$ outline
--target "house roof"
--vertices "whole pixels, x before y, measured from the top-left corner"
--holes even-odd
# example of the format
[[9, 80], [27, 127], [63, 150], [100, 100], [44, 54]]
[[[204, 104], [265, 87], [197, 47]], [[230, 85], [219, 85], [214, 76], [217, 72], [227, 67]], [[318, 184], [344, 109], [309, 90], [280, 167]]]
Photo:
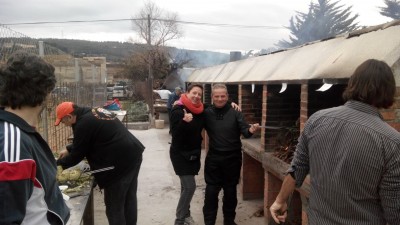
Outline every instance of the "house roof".
[[284, 82], [291, 83], [300, 83], [306, 80], [337, 80], [346, 79], [350, 77], [357, 66], [366, 60], [372, 58], [385, 61], [391, 67], [400, 59], [400, 20], [395, 20], [391, 22], [376, 26], [369, 27], [329, 39], [308, 43], [298, 47], [261, 56], [232, 62], [202, 69], [195, 70], [188, 79], [188, 82], [205, 83], [278, 83]]

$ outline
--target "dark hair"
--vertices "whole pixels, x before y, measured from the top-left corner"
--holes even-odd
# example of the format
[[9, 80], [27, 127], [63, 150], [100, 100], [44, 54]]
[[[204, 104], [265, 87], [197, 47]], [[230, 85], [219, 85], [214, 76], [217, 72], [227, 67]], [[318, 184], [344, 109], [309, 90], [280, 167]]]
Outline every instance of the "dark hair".
[[187, 89], [187, 92], [190, 92], [194, 87], [198, 87], [199, 88], [203, 91], [203, 86], [200, 84], [190, 84]]
[[355, 71], [349, 80], [348, 85], [343, 94], [343, 99], [346, 101], [350, 100], [354, 100], [369, 104], [378, 108], [388, 108], [393, 105], [396, 91], [396, 86], [394, 76], [392, 71], [388, 64], [382, 61], [377, 60], [373, 59], [368, 59], [357, 67]]
[[45, 101], [48, 94], [54, 89], [56, 82], [54, 71], [54, 67], [36, 55], [22, 51], [18, 51], [11, 55], [6, 64], [0, 70], [0, 105], [4, 107], [10, 107], [14, 109], [20, 108], [26, 106], [34, 107], [40, 105]]
[[73, 112], [72, 110], [71, 115], [77, 115], [77, 110], [81, 108], [81, 107], [77, 105], [76, 105], [74, 102], [72, 106], [73, 108]]

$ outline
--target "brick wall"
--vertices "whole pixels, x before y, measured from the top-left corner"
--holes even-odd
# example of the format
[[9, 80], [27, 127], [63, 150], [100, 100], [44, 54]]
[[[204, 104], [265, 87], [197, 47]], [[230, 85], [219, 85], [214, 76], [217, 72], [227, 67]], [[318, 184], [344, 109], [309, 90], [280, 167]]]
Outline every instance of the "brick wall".
[[240, 181], [241, 187], [242, 199], [245, 200], [254, 199], [258, 199], [263, 198], [264, 190], [264, 171], [261, 163], [249, 155], [244, 152], [243, 155], [243, 160], [242, 165], [243, 165], [241, 173], [241, 183]]
[[229, 98], [229, 100], [236, 103], [237, 105], [238, 103], [238, 94], [239, 90], [237, 89], [239, 89], [237, 84], [233, 85], [226, 85], [228, 90]]
[[261, 123], [262, 117], [262, 100], [263, 86], [261, 85], [255, 85], [254, 92], [253, 94], [251, 85], [239, 85], [239, 93], [238, 99], [240, 103], [240, 105], [242, 109], [242, 113], [246, 121], [247, 122], [251, 124], [256, 123]]
[[302, 84], [301, 87], [300, 110], [300, 131], [304, 130], [304, 125], [309, 117], [314, 113], [319, 110], [333, 107], [343, 105], [344, 103], [342, 98], [342, 94], [346, 86], [345, 84], [337, 84], [332, 86], [331, 88], [324, 92], [316, 91], [322, 84]]
[[381, 110], [381, 113], [385, 121], [389, 123], [388, 124], [400, 132], [400, 87], [397, 87], [397, 92], [395, 97], [395, 101], [393, 105], [390, 109], [385, 110]]
[[207, 105], [211, 105], [211, 84], [204, 84], [203, 87], [204, 88], [203, 91], [203, 103], [205, 103]]
[[[299, 120], [300, 112], [300, 92], [301, 88], [300, 85], [294, 84], [292, 85], [288, 85], [287, 89], [283, 93], [279, 93], [282, 85], [267, 85], [265, 94], [266, 99], [265, 106], [265, 120], [263, 120], [266, 126], [277, 127], [283, 127], [287, 128], [298, 127], [295, 122]], [[264, 134], [264, 146], [266, 151], [273, 151], [279, 144], [277, 140], [278, 136], [287, 131], [286, 129], [265, 129]]]
[[342, 98], [342, 94], [346, 86], [347, 85], [341, 84], [337, 84], [332, 86], [331, 88], [323, 92], [317, 91], [315, 91], [321, 87], [321, 84], [308, 84], [308, 100], [307, 98], [308, 104], [308, 117], [312, 115], [314, 113], [319, 110], [333, 107], [343, 105], [344, 103], [343, 99]]
[[281, 179], [269, 172], [265, 172], [265, 176], [264, 178], [265, 182], [264, 187], [264, 216], [268, 225], [276, 224], [273, 221], [271, 214], [269, 210], [269, 209], [275, 200], [280, 190], [282, 183]]

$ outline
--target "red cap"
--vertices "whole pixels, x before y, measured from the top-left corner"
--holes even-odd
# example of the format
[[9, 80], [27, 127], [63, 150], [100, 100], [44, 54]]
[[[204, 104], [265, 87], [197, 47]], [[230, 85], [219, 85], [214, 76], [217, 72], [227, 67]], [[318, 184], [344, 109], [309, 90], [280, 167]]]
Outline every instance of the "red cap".
[[73, 102], [64, 102], [60, 104], [59, 104], [56, 109], [56, 120], [54, 125], [57, 126], [58, 126], [62, 119], [63, 118], [68, 115], [72, 113], [74, 111], [73, 106]]

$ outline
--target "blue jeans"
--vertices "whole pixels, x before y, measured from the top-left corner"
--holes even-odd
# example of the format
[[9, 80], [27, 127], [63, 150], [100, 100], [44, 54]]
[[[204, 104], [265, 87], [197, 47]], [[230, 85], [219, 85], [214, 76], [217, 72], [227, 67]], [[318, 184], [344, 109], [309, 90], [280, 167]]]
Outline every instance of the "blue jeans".
[[195, 180], [194, 175], [182, 175], [184, 176], [179, 176], [181, 183], [181, 193], [180, 197], [176, 211], [176, 216], [175, 225], [183, 225], [186, 218], [190, 216], [190, 204], [194, 194], [196, 188], [196, 184]]
[[135, 162], [135, 167], [119, 180], [111, 185], [104, 188], [104, 199], [106, 207], [106, 214], [110, 225], [136, 225], [137, 221], [137, 194], [138, 176], [140, 168], [142, 161], [142, 156]]

